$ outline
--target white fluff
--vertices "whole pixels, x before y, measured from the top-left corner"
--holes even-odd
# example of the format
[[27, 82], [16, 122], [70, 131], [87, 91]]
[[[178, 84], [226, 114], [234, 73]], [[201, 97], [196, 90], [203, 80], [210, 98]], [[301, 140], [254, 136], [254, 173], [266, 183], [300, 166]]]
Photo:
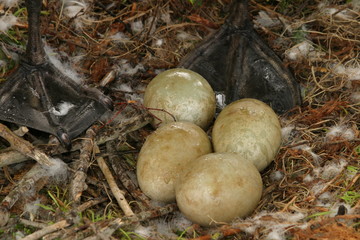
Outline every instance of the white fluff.
[[134, 67], [124, 59], [122, 59], [119, 64], [118, 63], [117, 70], [119, 75], [129, 75], [131, 76], [135, 74], [139, 71], [144, 71], [145, 69], [143, 65], [142, 64], [138, 64]]
[[271, 240], [286, 240], [286, 233], [289, 229], [289, 227], [294, 226], [301, 228], [307, 228], [307, 223], [302, 223], [306, 215], [302, 213], [278, 212], [273, 213], [265, 211], [263, 211], [251, 218], [247, 218], [246, 221], [250, 223], [250, 226], [244, 227], [242, 230], [249, 233], [254, 233], [258, 229], [262, 228], [262, 233], [264, 233], [264, 239]]
[[359, 80], [360, 78], [360, 67], [346, 66], [345, 66], [342, 64], [337, 64], [333, 66], [332, 69], [333, 70], [335, 74], [345, 75], [347, 78], [347, 80]]
[[20, 240], [24, 238], [25, 237], [24, 233], [20, 232], [22, 231], [18, 231], [14, 233], [15, 240]]
[[86, 13], [91, 12], [89, 11], [90, 5], [88, 5], [88, 1], [84, 0], [62, 0], [63, 4], [63, 13], [66, 17], [71, 18], [72, 18], [72, 23], [75, 27], [76, 30], [82, 30], [83, 26], [86, 25], [92, 24], [94, 20], [90, 15]]
[[141, 237], [146, 238], [146, 239], [151, 237], [153, 232], [154, 232], [154, 228], [152, 226], [146, 227], [145, 227], [141, 225], [137, 226], [134, 230], [134, 233], [140, 236]]
[[[269, 231], [265, 239], [270, 240], [285, 240], [286, 238], [285, 234], [289, 230], [287, 229], [295, 223], [298, 223], [304, 219], [305, 218], [305, 214], [301, 213], [289, 213], [285, 212], [283, 213], [279, 212], [277, 213], [272, 213], [271, 216], [282, 221], [279, 222], [275, 221], [271, 224], [268, 220], [267, 226], [267, 230]], [[304, 229], [307, 225], [305, 222], [302, 227]]]
[[354, 103], [359, 103], [360, 101], [360, 90], [359, 92], [355, 92], [350, 95], [350, 100]]
[[284, 142], [290, 141], [289, 140], [291, 136], [291, 134], [295, 128], [295, 126], [291, 125], [284, 127], [281, 129], [282, 138]]
[[64, 5], [63, 13], [68, 17], [71, 18], [73, 18], [77, 16], [83, 12], [85, 12], [88, 7], [87, 3], [85, 1], [79, 0], [62, 0]]
[[179, 32], [176, 36], [177, 39], [181, 41], [198, 41], [199, 39], [199, 38], [186, 32], [180, 31]]
[[4, 60], [0, 60], [0, 68], [5, 67], [7, 64]]
[[11, 7], [15, 5], [20, 1], [18, 0], [0, 0], [0, 4], [1, 3], [6, 7]]
[[221, 109], [225, 108], [226, 104], [225, 102], [226, 100], [226, 95], [222, 92], [215, 92], [216, 102], [216, 104], [217, 108]]
[[353, 130], [353, 129], [346, 127], [348, 126], [342, 125], [336, 125], [334, 126], [329, 128], [329, 129], [325, 137], [327, 141], [331, 141], [337, 138], [343, 139], [346, 140], [353, 140], [355, 137], [355, 133]]
[[156, 30], [157, 22], [158, 18], [153, 18], [155, 17], [151, 16], [150, 17], [146, 19], [145, 23], [145, 27], [150, 35], [150, 36], [153, 35]]
[[326, 8], [321, 9], [321, 13], [322, 13], [325, 15], [327, 15], [333, 18], [339, 19], [340, 20], [344, 20], [348, 21], [354, 19], [357, 15], [349, 9], [344, 9], [342, 10], [335, 8], [328, 7]]
[[36, 216], [39, 209], [40, 199], [36, 199], [36, 200], [25, 204], [24, 209], [25, 212], [28, 212], [30, 216], [30, 220], [33, 221], [35, 219], [35, 215]]
[[312, 45], [312, 43], [306, 40], [302, 42], [285, 51], [285, 54], [287, 58], [293, 61], [300, 60], [306, 58], [307, 58], [310, 52], [314, 50], [314, 48]]
[[169, 220], [159, 219], [155, 219], [149, 222], [150, 226], [146, 227], [142, 226], [138, 226], [134, 231], [136, 234], [148, 239], [176, 239], [179, 237], [174, 233], [176, 232], [180, 232], [184, 231], [192, 225], [192, 222], [186, 219], [182, 214], [178, 212]]
[[261, 10], [260, 12], [259, 10], [258, 16], [255, 17], [255, 22], [259, 25], [263, 27], [269, 28], [270, 27], [278, 26], [280, 23], [280, 21], [278, 19], [272, 18], [267, 14], [267, 12]]
[[333, 161], [329, 162], [326, 163], [324, 167], [319, 167], [314, 169], [313, 171], [315, 174], [317, 176], [325, 180], [330, 180], [337, 176], [337, 175], [341, 173], [348, 164], [347, 160], [341, 159], [337, 162]]
[[125, 43], [125, 42], [129, 42], [130, 40], [130, 39], [127, 35], [122, 32], [119, 32], [115, 33], [116, 34], [110, 36], [109, 39], [114, 40], [112, 41], [117, 41]]
[[314, 177], [312, 176], [310, 175], [312, 174], [308, 174], [304, 177], [303, 181], [305, 182], [309, 182], [313, 181]]
[[272, 172], [270, 175], [270, 179], [273, 181], [279, 181], [283, 179], [284, 175], [281, 171], [274, 171], [276, 172]]
[[298, 145], [300, 146], [293, 147], [293, 149], [300, 150], [307, 152], [311, 155], [314, 161], [315, 165], [319, 165], [319, 160], [321, 159], [319, 155], [318, 155], [312, 151], [311, 147], [307, 146], [309, 145], [302, 144], [304, 145]]
[[67, 76], [71, 79], [78, 83], [83, 83], [79, 74], [73, 70], [69, 63], [62, 63], [58, 57], [59, 54], [54, 51], [51, 47], [45, 44], [44, 45], [44, 49], [51, 63], [56, 66], [58, 70], [60, 70], [63, 74]]
[[172, 23], [171, 18], [171, 16], [168, 10], [168, 9], [160, 15], [160, 19], [164, 22], [169, 25]]
[[136, 21], [134, 21], [130, 23], [132, 32], [135, 32], [133, 33], [137, 34], [143, 31], [144, 27], [144, 25], [142, 21], [140, 20]]
[[156, 39], [155, 44], [153, 44], [157, 47], [161, 47], [163, 45], [164, 41], [163, 39]]
[[51, 108], [50, 111], [52, 113], [57, 116], [63, 116], [68, 114], [69, 110], [73, 108], [75, 105], [69, 102], [61, 102], [56, 106]]
[[52, 166], [47, 167], [43, 167], [47, 169], [47, 176], [51, 177], [51, 180], [55, 182], [56, 183], [64, 183], [67, 178], [68, 174], [68, 171], [67, 164], [62, 161], [61, 159], [57, 158], [50, 158], [51, 162], [52, 162]]
[[7, 15], [1, 16], [0, 19], [0, 31], [5, 32], [10, 28], [16, 24], [17, 22], [17, 17], [13, 16], [15, 15], [9, 14]]
[[125, 92], [133, 92], [133, 90], [131, 86], [129, 86], [131, 85], [127, 83], [123, 83], [118, 86], [118, 90]]
[[329, 192], [325, 192], [321, 194], [318, 198], [318, 199], [321, 203], [321, 204], [325, 206], [326, 205], [330, 202], [331, 199], [332, 201], [333, 195]]

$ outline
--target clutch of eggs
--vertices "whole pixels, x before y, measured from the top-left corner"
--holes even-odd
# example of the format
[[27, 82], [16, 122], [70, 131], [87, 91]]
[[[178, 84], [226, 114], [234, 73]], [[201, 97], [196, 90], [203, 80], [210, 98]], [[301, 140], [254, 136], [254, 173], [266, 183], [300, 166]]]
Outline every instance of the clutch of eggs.
[[156, 116], [152, 124], [156, 126], [161, 123], [160, 127], [147, 138], [139, 154], [137, 165], [137, 176], [140, 187], [144, 193], [152, 199], [164, 202], [171, 202], [176, 200], [180, 210], [188, 218], [194, 222], [207, 227], [214, 222], [229, 222], [238, 217], [244, 217], [250, 214], [256, 207], [261, 197], [262, 191], [262, 180], [259, 172], [269, 165], [277, 153], [281, 143], [281, 130], [280, 123], [276, 114], [269, 106], [259, 100], [247, 98], [236, 101], [225, 107], [218, 116], [214, 124], [212, 132], [212, 139], [215, 153], [211, 153], [212, 149], [211, 143], [207, 135], [203, 130], [209, 126], [214, 117], [216, 104], [214, 92], [206, 80], [198, 74], [192, 71], [184, 69], [171, 69], [160, 74], [150, 82], [145, 92], [144, 104]]

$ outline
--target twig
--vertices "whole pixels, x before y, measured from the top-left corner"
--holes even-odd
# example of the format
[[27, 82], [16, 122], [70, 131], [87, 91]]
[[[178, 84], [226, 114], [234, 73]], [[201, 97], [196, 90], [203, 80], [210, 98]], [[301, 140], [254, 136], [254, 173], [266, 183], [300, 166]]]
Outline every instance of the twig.
[[15, 134], [20, 137], [23, 137], [29, 130], [27, 127], [23, 126], [21, 128], [20, 126], [17, 130], [13, 131], [14, 133]]
[[63, 220], [56, 223], [44, 228], [29, 235], [21, 239], [24, 240], [34, 240], [39, 239], [47, 234], [54, 232], [61, 229], [69, 226], [73, 223], [66, 220]]
[[2, 167], [17, 163], [23, 162], [29, 159], [28, 157], [24, 155], [17, 151], [12, 150], [11, 148], [8, 148], [1, 151], [0, 152], [0, 167]]
[[75, 163], [75, 171], [73, 179], [70, 184], [69, 197], [70, 199], [75, 205], [80, 203], [80, 199], [83, 191], [87, 188], [85, 181], [86, 180], [88, 167], [90, 166], [90, 162], [92, 155], [94, 144], [95, 131], [90, 127], [86, 132], [85, 138], [83, 140], [82, 145], [80, 149], [80, 155], [79, 159]]
[[103, 202], [107, 200], [107, 198], [97, 198], [99, 199], [94, 199], [86, 202], [77, 207], [77, 212], [82, 212], [86, 210], [86, 209], [96, 205]]
[[141, 191], [137, 185], [133, 183], [133, 182], [124, 169], [122, 161], [116, 152], [114, 144], [114, 142], [107, 142], [106, 145], [106, 149], [109, 155], [108, 154], [110, 164], [116, 175], [122, 184], [126, 189], [135, 199], [140, 200], [142, 204], [139, 204], [141, 209], [143, 210], [151, 208], [150, 207], [150, 202], [148, 197]]
[[134, 215], [134, 214], [127, 201], [126, 200], [124, 195], [125, 193], [119, 189], [117, 185], [113, 176], [112, 175], [110, 170], [106, 164], [104, 159], [102, 157], [98, 157], [97, 160], [98, 164], [104, 175], [108, 183], [110, 188], [114, 195], [119, 205], [123, 211], [125, 215], [129, 217]]
[[25, 155], [26, 156], [31, 158], [35, 160], [39, 163], [43, 165], [50, 166], [52, 166], [52, 164], [48, 157], [45, 153], [40, 150], [35, 148], [31, 143], [18, 137], [9, 129], [4, 125], [0, 123], [0, 136], [9, 142], [12, 148]]
[[20, 222], [25, 225], [37, 228], [44, 228], [48, 226], [48, 224], [44, 223], [43, 223], [32, 221], [25, 219], [20, 219]]

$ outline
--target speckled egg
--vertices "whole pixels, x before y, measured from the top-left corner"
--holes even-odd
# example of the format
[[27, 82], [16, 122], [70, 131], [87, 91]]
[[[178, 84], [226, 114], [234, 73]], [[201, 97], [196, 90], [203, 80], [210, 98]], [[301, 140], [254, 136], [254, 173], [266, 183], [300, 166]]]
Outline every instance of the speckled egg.
[[175, 200], [175, 196], [174, 183], [178, 176], [188, 165], [192, 161], [199, 157], [212, 151], [211, 143], [206, 133], [198, 126], [189, 122], [171, 122], [160, 127], [149, 136], [147, 138], [139, 154], [137, 162], [137, 177], [141, 190], [149, 197], [154, 200], [165, 202], [170, 202]]
[[215, 113], [216, 103], [214, 91], [206, 80], [202, 76], [195, 72], [185, 69], [177, 68], [165, 71], [156, 76], [148, 85], [145, 91], [144, 100], [144, 105], [150, 109], [151, 113], [155, 116], [153, 124], [155, 127], [160, 123], [165, 123], [175, 121], [189, 121], [205, 129], [207, 128], [213, 119]]
[[191, 162], [178, 179], [175, 185], [176, 198], [177, 204], [181, 212], [190, 220], [203, 226], [208, 226], [216, 223], [231, 222], [234, 218], [247, 216], [252, 213], [258, 204], [262, 194], [262, 180], [259, 172], [253, 164], [239, 155], [234, 153], [211, 153], [200, 157], [196, 160]]
[[269, 165], [276, 155], [281, 143], [281, 126], [277, 115], [268, 105], [258, 100], [246, 98], [236, 101], [230, 104], [223, 109], [215, 121], [212, 133], [212, 139], [215, 152], [234, 152], [239, 153], [245, 158], [253, 162], [260, 172]]

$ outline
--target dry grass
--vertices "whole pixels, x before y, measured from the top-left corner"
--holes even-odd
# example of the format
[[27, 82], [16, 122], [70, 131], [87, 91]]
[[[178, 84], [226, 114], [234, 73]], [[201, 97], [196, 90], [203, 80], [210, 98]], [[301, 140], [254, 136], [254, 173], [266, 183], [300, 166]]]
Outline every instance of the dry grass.
[[[291, 69], [302, 87], [304, 103], [281, 117], [284, 134], [283, 144], [274, 162], [262, 174], [264, 185], [263, 197], [255, 212], [246, 219], [235, 220], [232, 224], [205, 229], [195, 225], [183, 230], [181, 237], [167, 236], [155, 231], [153, 239], [267, 239], [360, 239], [359, 227], [360, 211], [360, 62], [360, 20], [359, 9], [349, 4], [332, 2], [327, 8], [331, 13], [327, 14], [317, 8], [321, 1], [309, 1], [296, 5], [296, 1], [258, 1], [251, 1], [251, 13], [255, 19], [262, 10], [279, 23], [270, 27], [257, 24], [257, 29], [261, 35]], [[114, 3], [113, 7], [107, 11], [94, 1], [87, 10], [73, 18], [66, 17], [60, 1], [48, 1], [46, 6], [50, 14], [43, 16], [43, 32], [49, 45], [59, 51], [64, 52], [63, 60], [70, 61], [76, 70], [84, 76], [90, 84], [97, 85], [111, 71], [115, 72], [114, 83], [105, 90], [119, 103], [126, 102], [129, 93], [112, 89], [116, 84], [127, 83], [140, 94], [147, 83], [156, 75], [157, 70], [175, 67], [181, 58], [199, 41], [224, 22], [227, 1], [206, 0], [200, 5], [192, 5], [187, 1], [101, 1], [105, 5]], [[111, 201], [112, 196], [96, 163], [92, 162], [89, 169], [87, 183], [89, 187], [83, 194], [81, 205], [93, 199], [100, 200], [83, 212], [81, 223], [58, 230], [58, 239], [81, 239], [112, 225], [124, 226], [124, 231], [117, 230], [112, 239], [135, 239], [136, 235], [129, 233], [134, 230], [130, 220], [125, 224], [115, 223], [113, 219], [121, 219], [123, 213], [115, 203]], [[134, 131], [113, 142], [114, 146], [101, 147], [101, 155], [109, 158], [110, 164], [135, 213], [140, 215], [153, 210], [147, 198], [131, 183], [137, 154], [146, 136], [153, 131], [150, 127], [139, 128], [135, 123], [144, 123], [144, 117], [131, 123]], [[43, 206], [53, 206], [55, 211], [40, 208], [40, 214], [33, 217], [36, 222], [57, 222], [69, 212], [65, 190], [67, 186], [48, 186], [31, 198], [39, 198]], [[4, 198], [33, 163], [26, 163], [19, 169], [14, 166], [3, 167], [0, 196]], [[29, 217], [18, 203], [11, 211], [14, 216], [13, 226], [4, 228], [3, 236], [10, 238], [17, 230], [13, 227]], [[19, 24], [13, 27], [8, 43], [22, 43], [26, 28], [26, 14], [20, 14]], [[288, 51], [305, 40], [311, 42], [312, 50], [305, 55], [294, 59], [286, 58]], [[176, 207], [172, 206], [152, 213], [164, 221], [176, 214]], [[124, 59], [133, 67], [141, 63], [144, 69], [132, 75], [119, 70], [124, 63]], [[144, 27], [138, 32], [131, 30], [131, 24], [141, 20]], [[114, 132], [114, 125], [108, 125], [97, 134], [110, 134]], [[144, 109], [137, 104], [130, 114], [142, 116]], [[61, 155], [70, 161], [79, 157], [77, 152]], [[21, 231], [34, 231], [38, 228], [30, 227], [23, 221]], [[112, 35], [122, 32], [124, 40], [113, 40]], [[13, 65], [8, 65], [10, 69], [3, 69], [3, 76], [9, 74]], [[109, 149], [113, 149], [118, 156], [110, 157]], [[51, 199], [45, 189], [56, 195]], [[121, 112], [125, 105], [119, 104], [117, 108]], [[7, 10], [16, 12], [21, 6]], [[150, 225], [155, 222], [144, 222]]]

